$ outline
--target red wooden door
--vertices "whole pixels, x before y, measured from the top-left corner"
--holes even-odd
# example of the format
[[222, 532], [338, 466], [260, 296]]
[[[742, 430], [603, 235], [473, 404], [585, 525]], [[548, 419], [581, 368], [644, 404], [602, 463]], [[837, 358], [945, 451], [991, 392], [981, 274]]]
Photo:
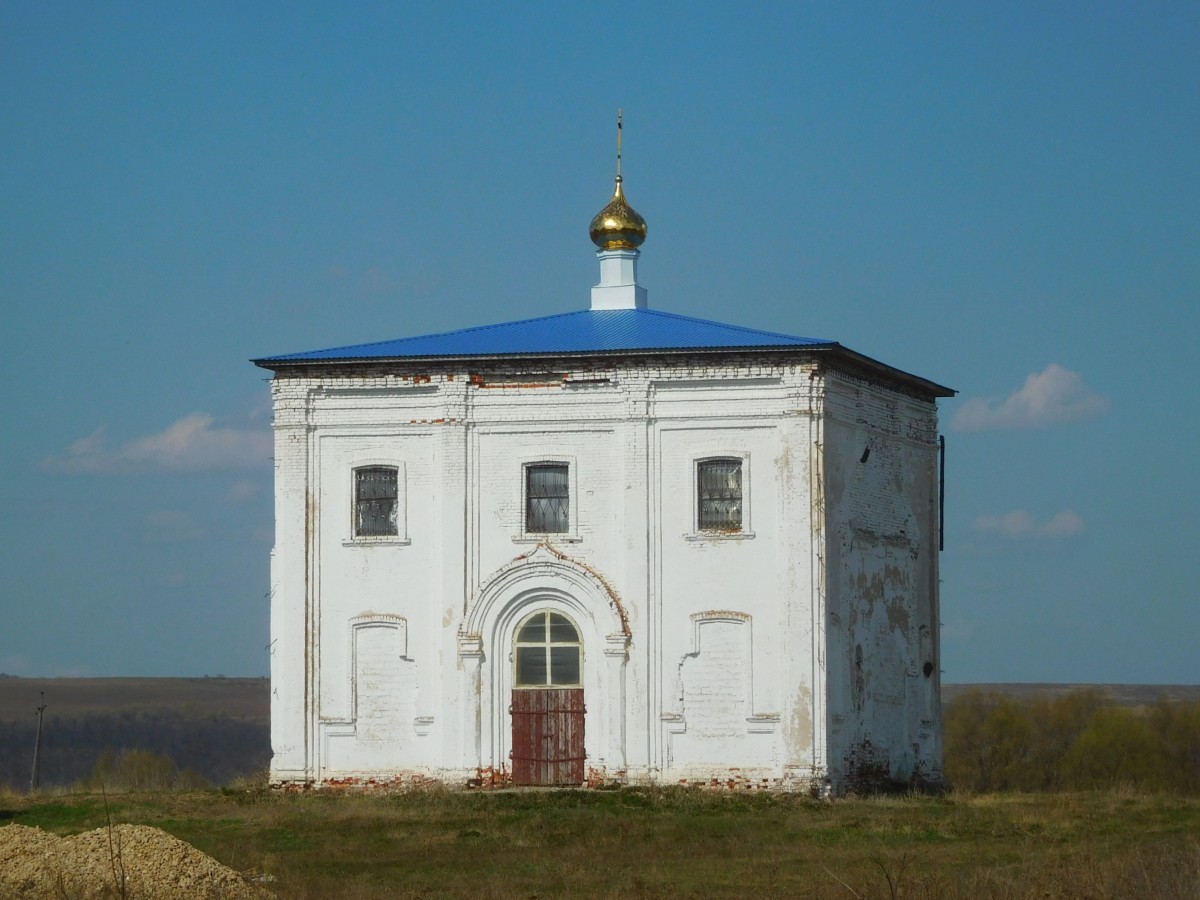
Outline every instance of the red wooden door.
[[578, 785], [584, 781], [584, 704], [582, 672], [582, 645], [578, 629], [568, 617], [556, 611], [541, 610], [525, 617], [514, 635], [514, 687], [510, 709], [512, 720], [512, 773], [514, 783], [526, 785]]
[[512, 696], [512, 749], [511, 754], [513, 783], [520, 785], [578, 785], [584, 781], [584, 693], [582, 688], [514, 689]]

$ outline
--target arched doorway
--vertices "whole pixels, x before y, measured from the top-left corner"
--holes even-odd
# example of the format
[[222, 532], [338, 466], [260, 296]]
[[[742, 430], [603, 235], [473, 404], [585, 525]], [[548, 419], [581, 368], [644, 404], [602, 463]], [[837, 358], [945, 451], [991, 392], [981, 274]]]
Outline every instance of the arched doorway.
[[513, 783], [523, 785], [575, 785], [583, 782], [585, 753], [584, 729], [585, 715], [583, 680], [584, 649], [578, 627], [564, 613], [542, 608], [523, 619], [515, 632], [513, 643], [513, 684], [510, 711], [512, 723], [511, 768]]

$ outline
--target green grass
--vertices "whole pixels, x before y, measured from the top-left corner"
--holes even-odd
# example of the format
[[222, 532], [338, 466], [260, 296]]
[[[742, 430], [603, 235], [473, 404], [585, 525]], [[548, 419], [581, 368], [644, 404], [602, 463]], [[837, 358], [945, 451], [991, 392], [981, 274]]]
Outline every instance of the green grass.
[[[718, 896], [893, 897], [893, 888], [903, 897], [1200, 897], [1200, 800], [1122, 792], [1112, 793], [869, 798], [822, 803], [791, 795], [709, 793], [682, 789], [458, 793], [435, 791], [379, 796], [333, 794], [281, 795], [259, 790], [129, 794], [108, 797], [113, 821], [149, 824], [165, 829], [235, 868], [275, 875], [272, 888], [285, 897], [701, 897]], [[0, 813], [9, 820], [67, 835], [105, 824], [104, 803], [94, 794], [47, 797], [0, 796]]]

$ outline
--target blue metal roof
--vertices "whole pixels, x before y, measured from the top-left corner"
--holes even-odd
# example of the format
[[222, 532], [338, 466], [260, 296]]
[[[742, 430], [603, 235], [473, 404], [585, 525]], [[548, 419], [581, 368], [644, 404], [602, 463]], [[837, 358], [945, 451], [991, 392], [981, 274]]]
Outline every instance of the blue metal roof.
[[511, 356], [753, 348], [834, 347], [836, 342], [751, 329], [680, 315], [645, 309], [622, 309], [614, 310], [586, 310], [423, 336], [255, 359], [255, 363], [272, 369], [276, 364], [311, 361], [337, 361], [422, 358]]

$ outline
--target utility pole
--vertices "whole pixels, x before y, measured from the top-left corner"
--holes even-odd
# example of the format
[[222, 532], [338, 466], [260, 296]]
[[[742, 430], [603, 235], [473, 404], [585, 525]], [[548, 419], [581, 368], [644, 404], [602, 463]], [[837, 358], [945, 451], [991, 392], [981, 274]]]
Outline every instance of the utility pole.
[[47, 707], [44, 701], [44, 691], [40, 694], [41, 702], [36, 711], [38, 721], [35, 744], [33, 767], [31, 781], [31, 792], [37, 791], [40, 786], [40, 749], [42, 733], [43, 714]]

